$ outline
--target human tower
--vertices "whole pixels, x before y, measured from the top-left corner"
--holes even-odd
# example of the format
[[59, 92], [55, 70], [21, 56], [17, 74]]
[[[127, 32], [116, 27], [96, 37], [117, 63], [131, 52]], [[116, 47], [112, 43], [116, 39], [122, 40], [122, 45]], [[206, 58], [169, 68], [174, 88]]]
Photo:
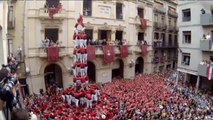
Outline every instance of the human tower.
[[72, 68], [73, 74], [73, 78], [74, 86], [64, 91], [65, 98], [68, 103], [70, 104], [74, 103], [76, 107], [82, 106], [86, 106], [87, 107], [92, 108], [92, 103], [96, 101], [97, 102], [98, 101], [98, 97], [100, 94], [99, 89], [97, 84], [92, 84], [94, 85], [88, 84], [89, 80], [88, 76], [87, 75], [88, 66], [87, 63], [87, 36], [85, 33], [85, 27], [83, 21], [83, 17], [81, 14], [80, 16], [77, 20], [75, 27], [73, 39], [74, 43], [74, 55], [73, 53], [74, 59]]

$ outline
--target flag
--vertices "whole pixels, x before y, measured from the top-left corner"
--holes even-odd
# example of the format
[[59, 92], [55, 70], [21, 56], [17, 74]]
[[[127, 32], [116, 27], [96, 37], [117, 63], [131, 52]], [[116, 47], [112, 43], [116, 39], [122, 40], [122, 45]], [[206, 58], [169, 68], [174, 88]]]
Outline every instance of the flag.
[[59, 60], [59, 47], [48, 47], [47, 53], [48, 57], [48, 61], [55, 62]]
[[142, 19], [140, 20], [141, 24], [141, 28], [143, 29], [146, 29], [147, 27], [147, 20], [146, 19]]
[[213, 71], [213, 65], [210, 64], [208, 68], [208, 78], [210, 81], [213, 77], [213, 73], [212, 75]]
[[110, 63], [114, 61], [115, 57], [114, 46], [106, 45], [104, 47], [103, 45], [104, 57], [104, 62], [106, 63]]
[[96, 52], [95, 54], [96, 48], [96, 46], [89, 45], [88, 47], [87, 45], [87, 49], [88, 59], [87, 57], [88, 61], [91, 61], [95, 59], [96, 57]]
[[52, 19], [54, 15], [54, 14], [58, 13], [62, 8], [63, 6], [60, 2], [56, 8], [52, 7], [49, 8], [49, 15]]
[[143, 45], [142, 44], [141, 49], [142, 56], [146, 56], [148, 53], [148, 45]]
[[121, 57], [128, 57], [129, 52], [128, 51], [128, 46], [124, 45], [121, 45], [120, 47]]

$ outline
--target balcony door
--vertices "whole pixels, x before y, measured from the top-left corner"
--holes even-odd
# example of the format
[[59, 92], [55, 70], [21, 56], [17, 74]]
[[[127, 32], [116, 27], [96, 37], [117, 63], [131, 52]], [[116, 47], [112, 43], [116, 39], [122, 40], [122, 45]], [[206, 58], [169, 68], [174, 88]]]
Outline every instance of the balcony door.
[[46, 0], [47, 4], [49, 8], [53, 7], [54, 8], [58, 7], [59, 3], [59, 0]]
[[99, 40], [107, 40], [105, 41], [111, 40], [111, 31], [109, 30], [99, 30], [99, 34], [98, 32], [99, 38], [98, 36]]
[[57, 28], [46, 28], [45, 31], [45, 37], [44, 35], [45, 39], [48, 39], [55, 43], [58, 41], [59, 37], [59, 29]]

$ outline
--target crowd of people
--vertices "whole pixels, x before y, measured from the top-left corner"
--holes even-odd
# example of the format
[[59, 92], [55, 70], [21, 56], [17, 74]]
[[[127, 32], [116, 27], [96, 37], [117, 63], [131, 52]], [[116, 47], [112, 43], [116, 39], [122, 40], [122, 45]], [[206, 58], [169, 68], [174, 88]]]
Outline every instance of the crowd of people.
[[[32, 111], [37, 115], [43, 120], [51, 119], [56, 120], [101, 120], [108, 120], [113, 119], [118, 120], [125, 119], [142, 120], [146, 119], [150, 120], [159, 119], [169, 119], [173, 120], [180, 119], [187, 120], [191, 119], [204, 120], [209, 120], [213, 119], [213, 101], [212, 92], [205, 90], [201, 90], [196, 93], [192, 86], [184, 86], [186, 85], [183, 80], [178, 80], [180, 81], [178, 85], [175, 85], [176, 74], [172, 74], [172, 72], [162, 73], [163, 74], [156, 73], [147, 75], [145, 74], [140, 74], [136, 76], [134, 80], [117, 79], [111, 83], [109, 83], [102, 85], [95, 84], [93, 85], [90, 84], [86, 87], [90, 88], [88, 90], [94, 86], [98, 86], [100, 93], [96, 101], [92, 101], [92, 105], [88, 107], [87, 103], [83, 104], [82, 105], [81, 101], [78, 107], [75, 102], [69, 102], [68, 97], [64, 97], [70, 92], [71, 97], [77, 98], [71, 91], [76, 91], [72, 87], [66, 90], [51, 92], [51, 94], [43, 94], [36, 96], [32, 96], [25, 101], [27, 108]], [[185, 77], [181, 76], [178, 78], [182, 79]], [[86, 95], [88, 92], [83, 93]], [[76, 95], [81, 95], [77, 93]]]

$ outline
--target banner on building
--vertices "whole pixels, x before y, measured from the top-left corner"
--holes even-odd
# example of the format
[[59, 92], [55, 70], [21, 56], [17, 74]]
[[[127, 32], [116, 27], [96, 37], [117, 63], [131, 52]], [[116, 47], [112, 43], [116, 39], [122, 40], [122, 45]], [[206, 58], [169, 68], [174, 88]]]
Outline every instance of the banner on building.
[[124, 45], [121, 45], [120, 48], [121, 57], [124, 57], [122, 58], [127, 57], [128, 57], [129, 51], [128, 50], [128, 46]]
[[212, 80], [213, 78], [213, 64], [209, 66], [208, 69], [208, 80]]
[[62, 8], [63, 7], [61, 3], [59, 2], [56, 8], [55, 6], [52, 7], [51, 5], [49, 8], [49, 15], [52, 19], [54, 15], [59, 12]]
[[148, 45], [143, 45], [142, 44], [141, 49], [142, 56], [146, 56], [148, 53]]
[[96, 46], [89, 45], [88, 47], [87, 45], [87, 47], [88, 61], [92, 61], [92, 60], [96, 59], [96, 55], [95, 50], [96, 52]]
[[103, 45], [104, 57], [104, 62], [106, 63], [110, 63], [114, 61], [115, 57], [114, 46], [106, 45], [104, 47]]
[[142, 19], [140, 20], [141, 24], [141, 29], [146, 29], [147, 27], [147, 20], [146, 19]]
[[59, 56], [59, 47], [48, 47], [47, 51], [48, 61], [53, 62], [55, 62], [59, 60], [60, 59]]

